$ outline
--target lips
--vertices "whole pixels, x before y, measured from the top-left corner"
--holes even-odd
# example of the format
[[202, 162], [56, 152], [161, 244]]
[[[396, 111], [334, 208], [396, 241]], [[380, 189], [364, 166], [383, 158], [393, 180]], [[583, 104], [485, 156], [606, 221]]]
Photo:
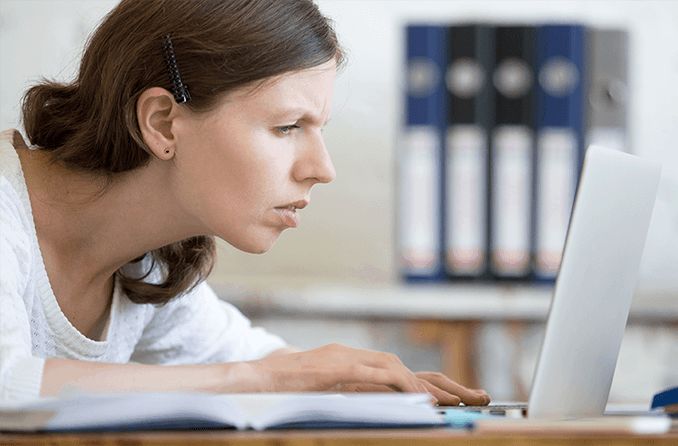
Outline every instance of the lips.
[[291, 207], [275, 208], [275, 210], [280, 218], [282, 223], [286, 226], [290, 227], [295, 228], [299, 225], [299, 217], [294, 207], [290, 206]]
[[277, 209], [291, 208], [292, 207], [296, 209], [302, 209], [306, 207], [309, 203], [309, 200], [305, 199], [304, 199], [289, 203], [283, 206], [277, 207]]
[[283, 224], [289, 227], [293, 228], [298, 227], [299, 223], [299, 216], [296, 211], [304, 208], [309, 204], [309, 200], [299, 200], [288, 204], [284, 206], [276, 207], [275, 210], [279, 216]]

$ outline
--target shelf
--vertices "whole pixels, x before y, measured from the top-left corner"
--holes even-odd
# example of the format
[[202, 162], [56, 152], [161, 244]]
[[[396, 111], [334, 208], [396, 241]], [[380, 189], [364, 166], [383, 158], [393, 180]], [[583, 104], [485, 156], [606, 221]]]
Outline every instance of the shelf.
[[[324, 284], [285, 286], [234, 287], [224, 283], [210, 281], [211, 286], [221, 298], [230, 302], [252, 317], [284, 316], [289, 317], [320, 317], [366, 319], [425, 319], [448, 320], [512, 320], [545, 321], [549, 309], [553, 287], [548, 285], [434, 284], [400, 284], [388, 285]], [[666, 295], [637, 296], [631, 309], [631, 320], [678, 321], [678, 297]]]

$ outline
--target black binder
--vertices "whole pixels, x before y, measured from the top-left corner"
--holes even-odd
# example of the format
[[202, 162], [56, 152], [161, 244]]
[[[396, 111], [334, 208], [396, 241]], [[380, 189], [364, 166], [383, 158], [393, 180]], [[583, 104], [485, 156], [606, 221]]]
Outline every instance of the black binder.
[[489, 135], [492, 119], [492, 72], [494, 61], [494, 50], [493, 27], [483, 25], [470, 24], [450, 26], [447, 33], [447, 65], [446, 80], [448, 109], [446, 141], [445, 248], [445, 264], [448, 278], [477, 278], [487, 274], [488, 239], [489, 232], [488, 221], [489, 205], [487, 192], [489, 161]]
[[494, 127], [491, 133], [490, 198], [490, 266], [495, 278], [524, 279], [531, 275], [532, 228], [533, 223], [532, 206], [534, 147], [535, 79], [534, 70], [535, 32], [532, 26], [500, 26], [495, 29], [495, 68], [493, 78], [495, 102]]

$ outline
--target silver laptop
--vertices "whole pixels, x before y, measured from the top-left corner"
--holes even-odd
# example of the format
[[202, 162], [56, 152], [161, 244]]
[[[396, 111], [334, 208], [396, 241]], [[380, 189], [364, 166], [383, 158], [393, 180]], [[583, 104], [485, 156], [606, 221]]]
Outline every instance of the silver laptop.
[[658, 164], [625, 153], [592, 145], [587, 151], [568, 230], [563, 256], [555, 288], [540, 354], [532, 384], [527, 410], [527, 418], [570, 418], [602, 415], [605, 409], [638, 275], [640, 262], [653, 209], [661, 170]]

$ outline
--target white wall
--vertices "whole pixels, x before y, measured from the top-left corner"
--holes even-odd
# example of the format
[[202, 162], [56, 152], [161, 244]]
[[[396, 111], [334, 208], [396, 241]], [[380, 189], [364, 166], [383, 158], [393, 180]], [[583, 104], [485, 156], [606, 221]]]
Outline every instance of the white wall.
[[[643, 289], [678, 290], [678, 276], [673, 272], [678, 260], [678, 103], [678, 2], [662, 1], [393, 1], [353, 1], [323, 0], [318, 3], [324, 13], [334, 19], [339, 36], [349, 55], [349, 64], [338, 79], [332, 121], [325, 134], [339, 175], [333, 184], [320, 186], [313, 192], [313, 204], [303, 212], [301, 228], [285, 234], [269, 253], [259, 257], [240, 253], [223, 244], [214, 277], [244, 284], [280, 275], [302, 276], [304, 281], [324, 279], [386, 281], [394, 277], [393, 260], [394, 150], [401, 113], [402, 25], [411, 20], [453, 21], [458, 19], [509, 21], [577, 20], [588, 24], [622, 26], [630, 31], [631, 108], [630, 127], [633, 150], [639, 155], [665, 162], [665, 171], [643, 261], [641, 285]], [[85, 37], [95, 24], [116, 2], [108, 0], [0, 0], [0, 128], [18, 126], [18, 101], [25, 87], [40, 76], [68, 79], [74, 73]]]

